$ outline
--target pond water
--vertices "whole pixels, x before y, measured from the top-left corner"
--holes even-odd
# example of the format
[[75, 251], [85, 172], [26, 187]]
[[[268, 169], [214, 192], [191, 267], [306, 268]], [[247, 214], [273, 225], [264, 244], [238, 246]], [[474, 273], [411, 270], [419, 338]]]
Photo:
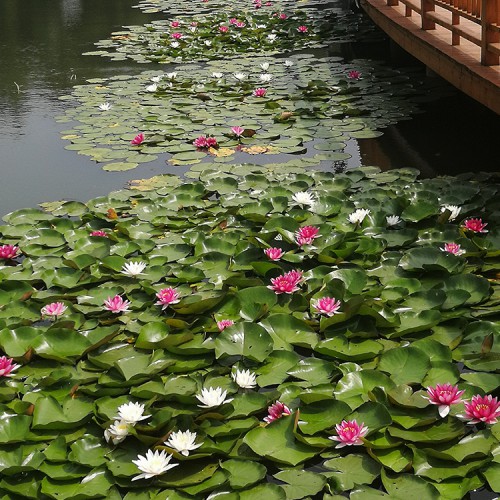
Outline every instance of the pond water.
[[[144, 71], [149, 65], [137, 65], [131, 62], [114, 62], [103, 58], [82, 56], [83, 52], [93, 50], [95, 41], [105, 38], [122, 26], [142, 24], [163, 17], [159, 14], [147, 15], [132, 7], [136, 0], [108, 0], [104, 3], [98, 0], [3, 0], [0, 6], [0, 58], [2, 70], [0, 78], [0, 165], [2, 176], [0, 195], [0, 215], [45, 201], [60, 199], [85, 200], [123, 187], [128, 180], [148, 177], [161, 173], [182, 171], [165, 163], [163, 157], [127, 172], [104, 172], [99, 164], [64, 148], [68, 144], [60, 139], [60, 132], [69, 125], [55, 123], [54, 117], [63, 113], [68, 105], [58, 97], [69, 94], [74, 84], [83, 84], [86, 79]], [[424, 175], [431, 176], [442, 173], [498, 169], [498, 157], [492, 149], [499, 123], [497, 116], [463, 96], [455, 95], [423, 108], [425, 112], [399, 124], [388, 127], [382, 137], [350, 142], [347, 150], [352, 156], [347, 166], [378, 165], [385, 169], [406, 166], [419, 168]], [[349, 57], [367, 57], [380, 58], [389, 54], [389, 43], [381, 43], [375, 47], [370, 44], [336, 44], [329, 53]]]

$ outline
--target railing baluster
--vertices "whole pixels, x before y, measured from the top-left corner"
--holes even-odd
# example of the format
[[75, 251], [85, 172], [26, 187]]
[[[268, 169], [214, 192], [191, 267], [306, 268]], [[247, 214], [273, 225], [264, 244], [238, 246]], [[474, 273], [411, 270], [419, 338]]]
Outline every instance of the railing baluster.
[[500, 25], [500, 0], [482, 0], [481, 9], [481, 64], [486, 65], [498, 65], [500, 62], [500, 56], [488, 50], [488, 44], [500, 42], [500, 33], [497, 31], [490, 28], [491, 25]]
[[427, 18], [426, 15], [427, 12], [435, 12], [435, 5], [434, 0], [421, 0], [422, 30], [431, 30], [435, 29], [435, 22]]

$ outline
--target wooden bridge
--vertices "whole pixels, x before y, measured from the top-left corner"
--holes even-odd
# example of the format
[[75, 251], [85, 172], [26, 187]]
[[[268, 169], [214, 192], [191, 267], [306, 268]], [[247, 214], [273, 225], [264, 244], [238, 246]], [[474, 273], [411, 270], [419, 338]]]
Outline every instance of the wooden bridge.
[[400, 46], [459, 89], [500, 115], [500, 0], [361, 0], [361, 5], [374, 22]]

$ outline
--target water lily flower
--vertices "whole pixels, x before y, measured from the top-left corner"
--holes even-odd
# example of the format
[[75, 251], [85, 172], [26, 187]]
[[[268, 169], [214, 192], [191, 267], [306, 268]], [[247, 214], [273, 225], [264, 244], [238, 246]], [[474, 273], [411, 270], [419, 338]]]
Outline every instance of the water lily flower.
[[212, 77], [219, 79], [221, 79], [223, 77], [223, 73], [219, 72], [214, 72], [213, 74], [212, 72]]
[[242, 21], [236, 21], [238, 22], [234, 23], [235, 27], [240, 28], [244, 28], [246, 25], [246, 23]]
[[350, 223], [355, 224], [361, 224], [366, 216], [370, 214], [370, 210], [368, 209], [357, 209], [347, 217]]
[[150, 78], [151, 81], [155, 83], [159, 83], [161, 81], [162, 77], [161, 75], [157, 75], [159, 76], [154, 76]]
[[115, 420], [114, 424], [112, 424], [109, 428], [104, 431], [104, 437], [107, 443], [111, 441], [114, 445], [118, 444], [124, 440], [129, 434], [129, 425], [127, 422], [120, 420]]
[[269, 41], [269, 42], [273, 43], [276, 39], [277, 38], [277, 34], [269, 34], [268, 33], [267, 38]]
[[257, 385], [256, 380], [256, 374], [247, 370], [236, 370], [236, 372], [233, 372], [231, 376], [235, 382], [239, 387], [249, 389], [253, 388]]
[[402, 221], [398, 215], [391, 215], [386, 217], [386, 221], [388, 226], [394, 226], [398, 224]]
[[237, 72], [239, 73], [234, 73], [233, 76], [236, 80], [241, 81], [247, 78], [247, 75], [245, 73]]
[[266, 287], [272, 290], [277, 294], [281, 294], [284, 293], [289, 294], [293, 293], [299, 290], [298, 284], [302, 278], [302, 273], [298, 271], [291, 271], [288, 273], [286, 273], [275, 278], [271, 279], [271, 284]]
[[180, 302], [180, 295], [174, 288], [170, 287], [166, 288], [160, 290], [156, 295], [159, 300], [154, 305], [162, 305], [162, 310], [166, 309], [170, 305]]
[[212, 45], [212, 41], [208, 40], [207, 40], [204, 42], [207, 47], [210, 47]]
[[143, 272], [146, 267], [146, 263], [141, 261], [142, 262], [129, 262], [124, 264], [120, 272], [125, 275], [132, 277], [134, 277], [143, 274]]
[[245, 130], [243, 127], [238, 126], [235, 126], [231, 127], [231, 132], [237, 136], [238, 137], [239, 137], [243, 134]]
[[114, 418], [119, 419], [127, 424], [134, 425], [140, 421], [146, 419], [150, 417], [150, 415], [144, 415], [145, 405], [137, 402], [128, 402], [130, 403], [123, 404], [118, 407], [118, 416]]
[[267, 73], [263, 74], [262, 73], [259, 77], [259, 80], [264, 83], [270, 82], [272, 78], [272, 75]]
[[280, 13], [278, 17], [279, 17], [280, 20], [284, 20], [287, 19], [287, 15], [284, 13]]
[[198, 26], [198, 22], [196, 21], [192, 21], [190, 24], [190, 25], [195, 27]]
[[104, 309], [108, 310], [116, 314], [123, 312], [128, 312], [129, 310], [130, 301], [125, 300], [124, 301], [120, 295], [117, 295], [113, 297], [108, 297], [104, 302]]
[[4, 245], [0, 245], [0, 259], [4, 259], [7, 260], [15, 258], [18, 254], [19, 250], [19, 247], [14, 245], [6, 244]]
[[270, 63], [268, 62], [263, 62], [265, 63], [261, 63], [260, 66], [264, 71], [267, 71], [270, 65]]
[[178, 48], [180, 45], [180, 43], [176, 41], [172, 42], [171, 43], [171, 47], [174, 48]]
[[347, 77], [350, 79], [355, 80], [359, 80], [361, 77], [361, 72], [360, 72], [356, 70], [352, 70], [347, 73]]
[[151, 92], [156, 92], [158, 88], [158, 85], [156, 83], [152, 83], [154, 84], [149, 85], [146, 87], [146, 91]]
[[223, 391], [221, 387], [214, 388], [203, 388], [200, 394], [195, 397], [203, 404], [198, 406], [202, 408], [210, 408], [222, 405], [223, 404], [231, 402], [234, 399], [226, 399], [227, 391]]
[[484, 396], [476, 395], [472, 397], [471, 402], [465, 402], [465, 418], [470, 419], [468, 423], [473, 424], [484, 422], [488, 424], [495, 424], [500, 414], [500, 403], [495, 396], [495, 399], [490, 395]]
[[461, 248], [460, 244], [452, 243], [445, 243], [444, 247], [442, 247], [439, 249], [445, 252], [451, 253], [458, 256], [462, 255], [466, 253], [466, 251], [462, 249]]
[[175, 32], [170, 35], [173, 39], [177, 40], [181, 39], [183, 35], [181, 35], [183, 34], [179, 32]]
[[47, 306], [42, 307], [41, 312], [42, 316], [51, 316], [55, 318], [56, 317], [60, 316], [67, 310], [67, 306], [64, 303], [60, 302], [55, 302], [51, 303], [46, 305]]
[[169, 463], [173, 455], [167, 455], [166, 451], [162, 450], [161, 452], [148, 450], [145, 456], [139, 455], [137, 460], [131, 460], [139, 469], [143, 473], [131, 479], [133, 481], [141, 479], [146, 479], [163, 474], [169, 470], [179, 465], [178, 463], [174, 464], [169, 464]]
[[314, 239], [320, 237], [319, 232], [319, 228], [314, 226], [305, 226], [300, 228], [295, 234], [296, 241], [299, 246], [308, 245], [312, 244]]
[[222, 25], [220, 26], [218, 27], [220, 28], [218, 28], [221, 33], [225, 33], [228, 32], [229, 28], [228, 26]]
[[217, 322], [217, 326], [220, 332], [227, 328], [235, 324], [233, 320], [229, 320], [225, 319], [227, 320], [222, 320]]
[[237, 23], [239, 21], [235, 18], [231, 18], [230, 20], [229, 18], [229, 23], [233, 25]]
[[336, 299], [332, 297], [325, 297], [317, 299], [311, 302], [312, 306], [316, 309], [318, 313], [326, 315], [330, 317], [337, 313], [339, 313], [339, 309], [341, 305], [341, 301]]
[[133, 145], [139, 145], [143, 143], [145, 139], [145, 137], [143, 133], [140, 133], [136, 135], [133, 140], [130, 141], [130, 144]]
[[97, 237], [109, 237], [108, 235], [105, 231], [99, 230], [95, 230], [90, 233], [90, 236]]
[[362, 438], [368, 433], [369, 429], [362, 422], [359, 426], [356, 420], [348, 421], [343, 420], [341, 424], [337, 424], [335, 427], [338, 436], [332, 436], [328, 438], [332, 440], [339, 441], [339, 443], [335, 448], [341, 448], [346, 446], [359, 445], [363, 444]]
[[218, 146], [217, 139], [213, 137], [209, 136], [201, 136], [199, 137], [193, 141], [193, 145], [198, 148], [205, 148], [216, 147]]
[[437, 384], [436, 387], [428, 387], [427, 389], [428, 397], [422, 396], [426, 399], [428, 399], [431, 404], [438, 405], [438, 413], [443, 418], [449, 414], [451, 405], [461, 403], [461, 397], [465, 391], [458, 389], [458, 386], [453, 386], [449, 383], [444, 384]]
[[310, 192], [306, 191], [296, 192], [292, 197], [292, 199], [295, 203], [295, 204], [299, 205], [303, 207], [305, 206], [314, 207], [316, 200], [315, 198]]
[[171, 80], [175, 80], [177, 76], [177, 72], [170, 72], [165, 74], [165, 77]]
[[13, 359], [5, 356], [1, 356], [0, 359], [0, 377], [8, 377], [13, 376], [12, 372], [18, 369], [21, 365], [17, 364], [13, 364]]
[[271, 260], [274, 261], [278, 261], [282, 257], [284, 253], [282, 249], [280, 248], [275, 247], [271, 247], [264, 250], [265, 255]]
[[258, 97], [265, 97], [266, 93], [267, 93], [267, 89], [265, 88], [259, 87], [261, 88], [256, 88], [253, 92], [253, 96]]
[[307, 33], [308, 31], [308, 30], [307, 26], [302, 25], [298, 27], [297, 30], [300, 33]]
[[165, 445], [170, 447], [181, 453], [183, 456], [188, 456], [190, 451], [194, 450], [200, 447], [204, 443], [194, 444], [198, 433], [188, 431], [184, 431], [172, 432], [169, 437], [167, 441], [164, 442]]
[[443, 205], [441, 208], [441, 212], [446, 212], [444, 211], [449, 210], [451, 213], [448, 219], [449, 221], [453, 221], [457, 218], [461, 211], [461, 207], [460, 207], [456, 205], [452, 205], [446, 204], [448, 205]]
[[487, 227], [487, 223], [483, 223], [481, 218], [472, 218], [464, 221], [462, 227], [467, 230], [474, 232], [481, 233], [485, 233], [489, 231], [483, 228]]
[[290, 60], [286, 59], [288, 60], [285, 60], [283, 64], [284, 64], [285, 67], [290, 67], [294, 65], [294, 62]]
[[197, 31], [197, 27], [195, 26], [190, 26], [188, 29], [193, 33]]
[[180, 26], [180, 22], [178, 21], [172, 21], [170, 24], [171, 27], [176, 28]]
[[272, 6], [272, 2], [269, 1], [264, 4], [266, 6]]
[[276, 401], [275, 403], [268, 407], [268, 416], [263, 419], [268, 424], [284, 416], [291, 415], [291, 410], [285, 405], [279, 401]]
[[102, 111], [107, 111], [111, 109], [112, 107], [112, 105], [108, 102], [104, 102], [106, 103], [99, 104], [98, 108]]

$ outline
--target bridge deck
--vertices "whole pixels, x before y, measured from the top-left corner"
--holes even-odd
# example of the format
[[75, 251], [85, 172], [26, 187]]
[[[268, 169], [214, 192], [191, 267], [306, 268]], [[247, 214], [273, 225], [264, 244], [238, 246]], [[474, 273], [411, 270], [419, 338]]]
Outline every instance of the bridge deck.
[[[482, 57], [484, 63], [485, 29], [481, 29], [480, 21], [470, 16], [460, 19], [458, 26], [455, 20], [452, 26], [450, 9], [434, 5], [432, 12], [425, 12], [423, 21], [421, 15], [423, 2], [415, 0], [361, 0], [362, 7], [377, 25], [384, 31], [400, 46], [459, 89], [500, 115], [500, 66], [496, 57], [500, 49], [500, 43], [496, 43], [496, 37], [488, 45], [493, 52], [488, 53], [494, 65], [488, 66], [481, 64]], [[431, 22], [431, 29], [423, 30], [422, 24]], [[492, 28], [497, 29], [498, 24], [494, 24]], [[494, 3], [499, 0], [487, 0]]]

